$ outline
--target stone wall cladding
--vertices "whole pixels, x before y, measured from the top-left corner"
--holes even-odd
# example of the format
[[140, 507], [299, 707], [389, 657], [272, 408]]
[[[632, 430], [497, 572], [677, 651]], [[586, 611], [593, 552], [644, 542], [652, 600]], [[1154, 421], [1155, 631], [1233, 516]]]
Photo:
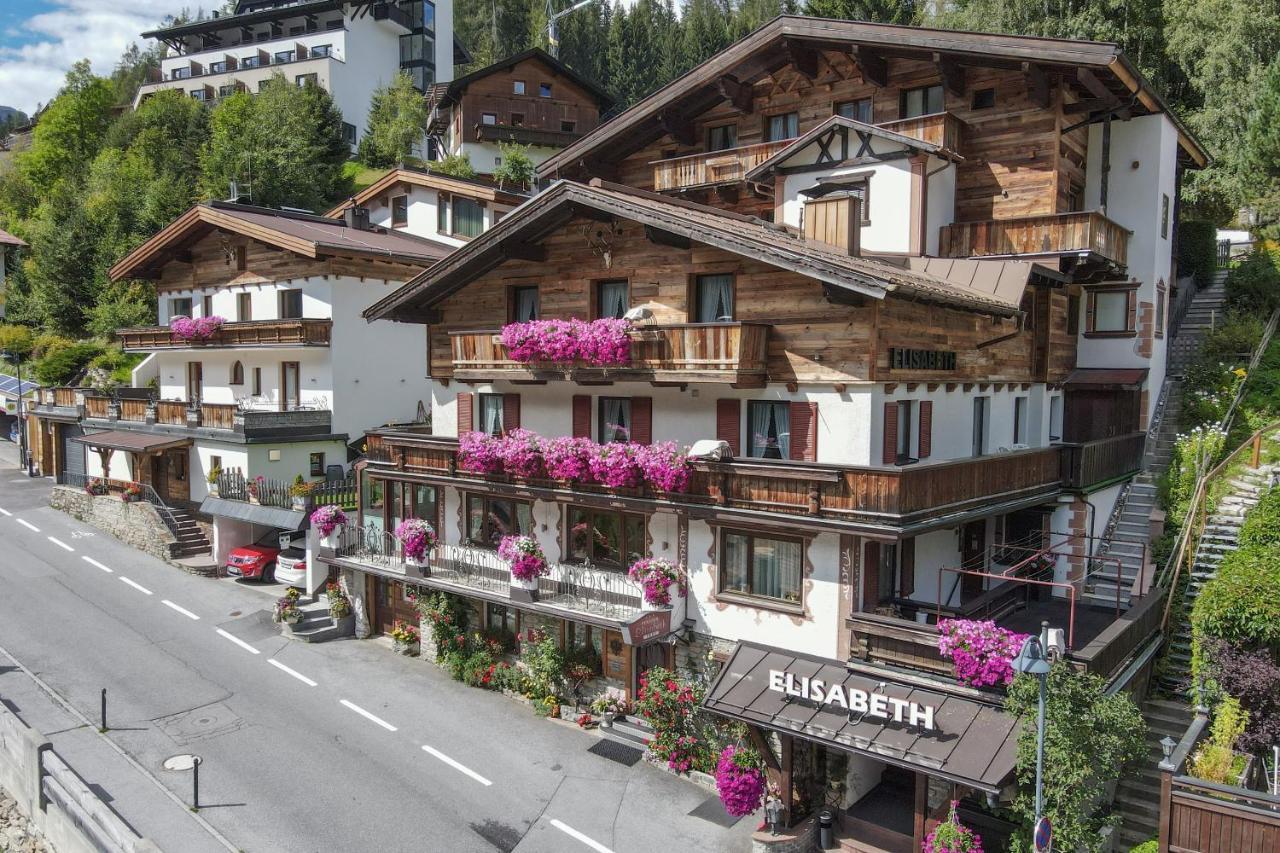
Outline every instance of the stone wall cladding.
[[[696, 672], [706, 671], [713, 659], [726, 660], [731, 654], [735, 646], [735, 642], [701, 633], [691, 632], [689, 645], [677, 644], [675, 648], [675, 664], [677, 671], [684, 672], [691, 669]], [[711, 665], [711, 672], [716, 672], [719, 668]]]
[[114, 495], [91, 496], [79, 488], [67, 486], [54, 486], [50, 501], [51, 506], [112, 535], [126, 544], [193, 574], [204, 574], [174, 561], [171, 556], [176, 540], [153, 506], [145, 502], [126, 503]]
[[[765, 830], [755, 832], [752, 837], [751, 848], [752, 853], [807, 853], [818, 850], [818, 833], [817, 814], [807, 818], [788, 830], [782, 831], [776, 836]], [[755, 820], [755, 815], [746, 819]]]

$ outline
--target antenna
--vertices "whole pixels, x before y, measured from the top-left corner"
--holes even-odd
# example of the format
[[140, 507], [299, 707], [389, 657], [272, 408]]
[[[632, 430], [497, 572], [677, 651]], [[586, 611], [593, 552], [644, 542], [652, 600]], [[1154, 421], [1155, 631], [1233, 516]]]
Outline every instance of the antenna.
[[546, 7], [548, 43], [548, 51], [552, 57], [558, 59], [559, 53], [558, 20], [595, 1], [593, 0], [579, 0], [562, 11], [554, 12], [552, 6], [553, 0], [547, 0]]

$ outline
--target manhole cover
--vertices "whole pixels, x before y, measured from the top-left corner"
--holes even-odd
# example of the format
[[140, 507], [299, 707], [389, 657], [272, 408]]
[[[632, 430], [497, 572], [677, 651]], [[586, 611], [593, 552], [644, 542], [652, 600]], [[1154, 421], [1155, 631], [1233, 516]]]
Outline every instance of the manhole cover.
[[178, 754], [170, 757], [163, 762], [164, 769], [172, 771], [187, 771], [193, 768], [196, 756], [192, 754]]
[[178, 744], [183, 745], [235, 731], [244, 726], [244, 721], [228, 707], [221, 703], [214, 703], [203, 707], [156, 720], [157, 725]]

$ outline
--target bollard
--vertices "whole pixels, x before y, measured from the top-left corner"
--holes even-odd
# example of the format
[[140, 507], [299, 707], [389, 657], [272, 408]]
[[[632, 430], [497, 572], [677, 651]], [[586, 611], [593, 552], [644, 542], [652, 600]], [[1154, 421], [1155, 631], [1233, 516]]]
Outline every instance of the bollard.
[[100, 728], [100, 733], [105, 733], [108, 731], [107, 720], [107, 692], [106, 688], [101, 688], [101, 695]]
[[828, 850], [836, 848], [834, 837], [834, 814], [831, 809], [827, 808], [822, 810], [819, 814], [818, 820], [819, 830], [819, 848], [823, 850]]
[[199, 756], [194, 756], [192, 769], [193, 773], [193, 798], [192, 811], [199, 811], [199, 768], [202, 761]]

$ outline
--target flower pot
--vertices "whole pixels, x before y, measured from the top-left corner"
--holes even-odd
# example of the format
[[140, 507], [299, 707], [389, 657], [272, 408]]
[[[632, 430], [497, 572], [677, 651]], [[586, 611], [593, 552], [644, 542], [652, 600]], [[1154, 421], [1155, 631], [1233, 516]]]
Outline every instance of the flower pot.
[[430, 577], [430, 561], [427, 555], [420, 557], [415, 557], [406, 555], [406, 563], [410, 569], [410, 573], [422, 578]]
[[320, 537], [320, 546], [335, 550], [339, 547], [342, 529], [342, 525], [336, 525], [328, 535]]
[[399, 654], [407, 656], [418, 656], [420, 649], [420, 642], [405, 643], [400, 641], [394, 641], [394, 650]]
[[616, 715], [612, 712], [607, 712], [607, 711], [602, 714], [601, 723], [601, 728], [612, 728]]
[[306, 507], [306, 499], [302, 496], [291, 496], [291, 506], [294, 511], [305, 511]]
[[294, 614], [287, 614], [282, 617], [282, 621], [287, 625], [292, 627], [296, 625], [302, 620], [302, 613], [296, 613]]
[[260, 503], [259, 499], [257, 494], [251, 491], [248, 494], [249, 503], [253, 505], [259, 505]]
[[668, 611], [672, 609], [675, 600], [678, 594], [678, 584], [673, 582], [667, 586], [668, 599], [669, 603], [663, 605], [653, 604], [649, 603], [642, 594], [641, 599], [641, 611], [654, 611], [661, 610]]
[[510, 583], [509, 597], [514, 601], [527, 602], [534, 602], [538, 601], [538, 579], [524, 580], [512, 576]]
[[218, 497], [220, 493], [218, 484], [216, 481], [208, 484], [208, 488], [207, 491], [209, 496]]

